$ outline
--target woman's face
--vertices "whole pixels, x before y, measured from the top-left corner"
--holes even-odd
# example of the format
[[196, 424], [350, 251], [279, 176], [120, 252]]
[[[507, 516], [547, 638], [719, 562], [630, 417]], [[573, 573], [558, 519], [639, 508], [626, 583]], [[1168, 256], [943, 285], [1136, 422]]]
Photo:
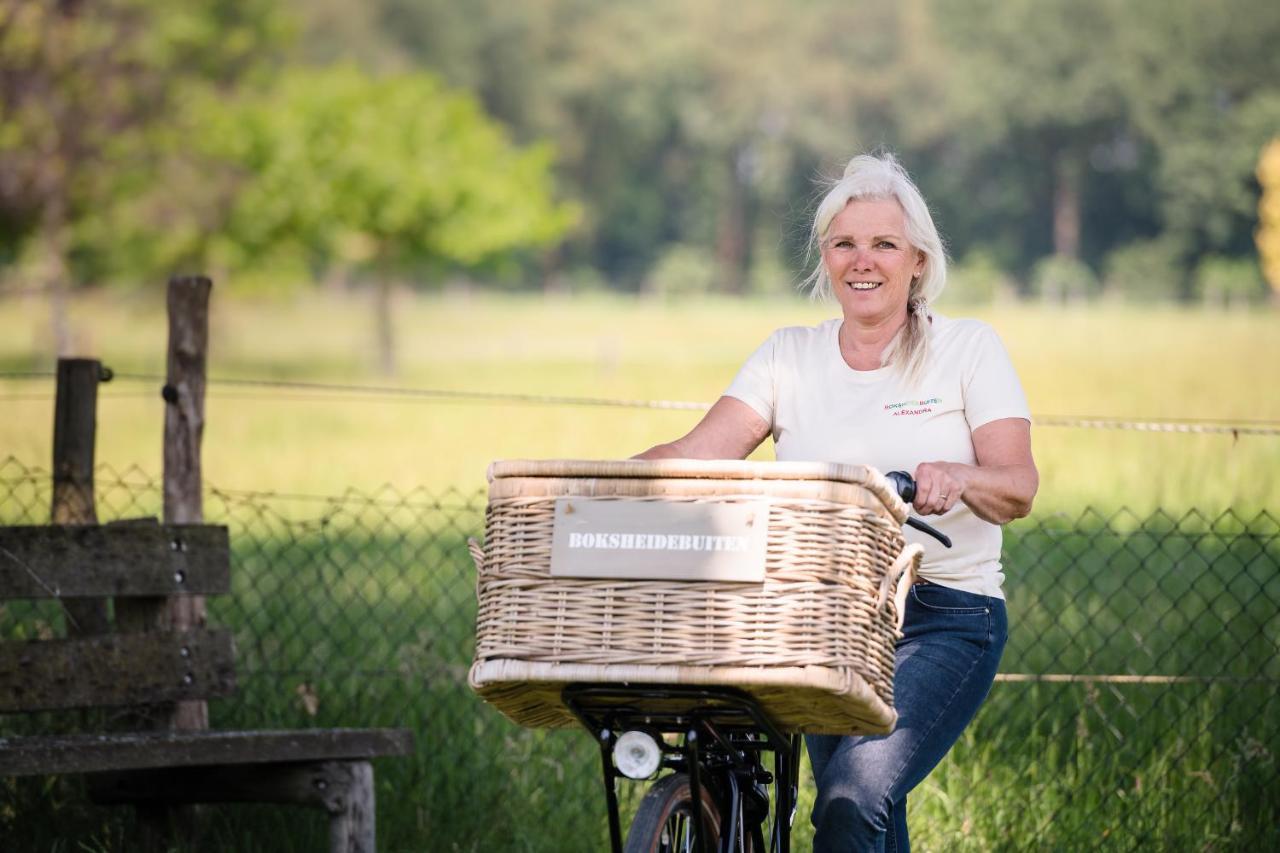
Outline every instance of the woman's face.
[[847, 320], [866, 325], [880, 325], [901, 316], [905, 319], [911, 281], [923, 271], [926, 256], [906, 241], [905, 213], [895, 199], [852, 200], [833, 218], [822, 246], [822, 258], [831, 281], [831, 286]]

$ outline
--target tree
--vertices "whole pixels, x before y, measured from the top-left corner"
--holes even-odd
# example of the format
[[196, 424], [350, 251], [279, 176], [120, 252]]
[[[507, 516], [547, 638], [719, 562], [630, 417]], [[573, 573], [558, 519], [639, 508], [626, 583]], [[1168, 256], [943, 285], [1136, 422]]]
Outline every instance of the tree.
[[231, 99], [206, 100], [192, 111], [191, 122], [201, 130], [187, 139], [212, 170], [222, 171], [232, 186], [211, 230], [190, 229], [198, 237], [188, 251], [216, 267], [232, 273], [274, 271], [303, 277], [336, 265], [376, 282], [380, 365], [386, 373], [394, 370], [389, 297], [396, 276], [430, 276], [452, 268], [472, 268], [495, 263], [517, 250], [546, 246], [558, 240], [574, 222], [575, 208], [555, 200], [550, 174], [551, 150], [547, 145], [516, 147], [470, 96], [446, 89], [435, 77], [422, 73], [373, 76], [348, 65], [321, 69], [291, 68], [266, 89]]
[[[1100, 269], [1115, 248], [1167, 237], [1190, 267], [1203, 252], [1237, 256], [1248, 250], [1257, 191], [1250, 174], [1257, 148], [1280, 122], [1272, 105], [1280, 88], [1280, 4], [1259, 0], [1172, 4], [1159, 0], [908, 0], [893, 4], [851, 0], [730, 2], [726, 0], [661, 0], [639, 5], [592, 0], [477, 0], [464, 6], [448, 0], [374, 0], [357, 11], [328, 0], [321, 5], [295, 0], [316, 49], [350, 53], [372, 68], [405, 63], [434, 69], [453, 85], [469, 90], [521, 140], [550, 138], [560, 152], [555, 171], [563, 190], [583, 204], [583, 220], [557, 255], [563, 263], [600, 269], [614, 286], [636, 287], [668, 252], [701, 252], [716, 258], [720, 287], [731, 290], [768, 251], [790, 256], [803, 242], [818, 171], [829, 171], [852, 153], [885, 145], [897, 151], [926, 192], [957, 256], [983, 248], [1003, 267], [1026, 274], [1042, 256], [1056, 252]], [[357, 44], [333, 36], [360, 32]]]
[[[759, 243], [771, 248], [786, 243], [782, 213], [792, 207], [793, 176], [799, 173], [811, 179], [817, 162], [848, 154], [853, 140], [849, 130], [864, 77], [853, 77], [849, 69], [878, 48], [874, 38], [851, 44], [831, 30], [830, 17], [847, 13], [848, 5], [815, 1], [800, 13], [781, 3], [738, 4], [729, 0], [661, 1], [642, 6], [606, 4], [576, 23], [560, 52], [561, 71], [554, 79], [565, 134], [575, 138], [567, 147], [566, 178], [590, 204], [588, 221], [578, 245], [579, 257], [609, 271], [614, 277], [637, 283], [669, 247], [703, 246], [716, 258], [718, 290], [741, 293], [750, 279]], [[868, 25], [878, 32], [882, 22], [868, 12]]]
[[96, 248], [87, 232], [102, 232], [101, 222], [124, 197], [155, 182], [158, 145], [173, 105], [196, 86], [225, 86], [251, 72], [284, 39], [285, 27], [269, 0], [200, 0], [175, 4], [151, 0], [50, 1], [0, 0], [0, 246], [50, 293], [55, 339], [60, 355], [70, 347], [63, 306], [70, 286], [93, 275]]
[[[959, 144], [975, 151], [983, 172], [996, 164], [983, 161], [990, 155], [1009, 155], [1012, 148], [1028, 155], [1029, 163], [1010, 157], [1004, 165], [1027, 170], [1022, 197], [1041, 195], [1048, 211], [1052, 252], [1072, 260], [1081, 256], [1085, 188], [1092, 152], [1123, 134], [1126, 120], [1126, 98], [1114, 65], [1124, 60], [1116, 44], [1125, 0], [1050, 0], [978, 0], [960, 4], [934, 3], [937, 32], [941, 34], [948, 72], [945, 99], [938, 103], [950, 120], [933, 126], [939, 135], [957, 135]], [[992, 180], [1010, 180], [1014, 177], [995, 168]]]
[[[1156, 0], [972, 0], [961, 3], [932, 1], [931, 15], [946, 93], [931, 109], [909, 109], [904, 124], [915, 129], [914, 144], [934, 150], [953, 181], [969, 188], [970, 198], [944, 196], [952, 220], [962, 223], [963, 242], [1021, 230], [1020, 244], [1008, 252], [1024, 265], [1046, 251], [1084, 259], [1096, 265], [1118, 245], [1162, 237], [1186, 262], [1205, 252], [1247, 252], [1257, 191], [1250, 176], [1256, 152], [1280, 120], [1280, 55], [1273, 47], [1280, 38], [1280, 7], [1260, 0], [1225, 0], [1216, 4], [1170, 4]], [[1167, 295], [1186, 295], [1187, 285]]]

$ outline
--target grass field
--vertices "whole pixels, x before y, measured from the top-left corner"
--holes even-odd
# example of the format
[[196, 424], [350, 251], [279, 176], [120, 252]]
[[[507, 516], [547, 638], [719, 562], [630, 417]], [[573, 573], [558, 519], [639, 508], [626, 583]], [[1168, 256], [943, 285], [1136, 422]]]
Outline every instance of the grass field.
[[[998, 683], [978, 719], [950, 755], [911, 798], [913, 843], [921, 851], [1071, 850], [1109, 844], [1117, 849], [1267, 849], [1279, 840], [1280, 800], [1275, 795], [1280, 723], [1273, 712], [1280, 675], [1280, 530], [1275, 522], [1171, 522], [1162, 514], [1117, 527], [1098, 517], [1018, 521], [1007, 536], [1006, 555], [1020, 569], [1009, 596], [1012, 636], [1001, 670], [1007, 673], [1121, 673], [1202, 677], [1208, 681], [1138, 684]], [[591, 851], [603, 849], [606, 837], [596, 748], [584, 732], [519, 730], [477, 699], [465, 685], [476, 605], [465, 536], [480, 529], [482, 499], [390, 501], [380, 496], [350, 495], [344, 500], [311, 506], [309, 521], [286, 520], [280, 501], [250, 496], [214, 496], [208, 518], [231, 525], [236, 560], [233, 595], [212, 601], [212, 620], [235, 629], [240, 673], [238, 694], [210, 707], [216, 727], [409, 726], [419, 742], [414, 756], [378, 764], [381, 849], [400, 851]], [[127, 851], [131, 817], [126, 810], [87, 809], [75, 781], [33, 779], [0, 788], [0, 835], [30, 850]], [[324, 847], [324, 820], [314, 813], [255, 807], [215, 811], [206, 830], [206, 850], [303, 851]], [[21, 479], [11, 464], [0, 468], [0, 507], [29, 507], [37, 521], [49, 489], [43, 478]], [[102, 483], [101, 500], [124, 515], [157, 510], [156, 484], [132, 476], [127, 484]], [[0, 612], [0, 634], [58, 619], [46, 604], [44, 613]], [[805, 776], [796, 827], [798, 851], [806, 849], [814, 785]], [[303, 684], [320, 703], [313, 714], [297, 695]], [[628, 785], [623, 801], [634, 808], [640, 788]]]
[[[208, 520], [231, 524], [236, 551], [235, 594], [212, 605], [214, 621], [235, 629], [242, 683], [237, 699], [214, 704], [216, 726], [407, 725], [416, 731], [418, 753], [379, 765], [379, 829], [384, 850], [599, 850], [605, 838], [596, 748], [583, 733], [518, 730], [464, 687], [474, 621], [474, 578], [463, 540], [480, 529], [478, 496], [487, 462], [504, 457], [622, 456], [688, 428], [696, 414], [635, 409], [399, 400], [215, 384], [210, 389], [205, 446], [205, 481], [225, 489], [328, 495], [357, 491], [334, 503], [219, 494], [207, 501]], [[1274, 712], [1280, 660], [1280, 539], [1273, 520], [1254, 527], [1237, 519], [1280, 506], [1280, 438], [1042, 428], [1034, 434], [1043, 485], [1035, 513], [1009, 532], [1011, 642], [1002, 671], [1192, 675], [1235, 681], [1141, 685], [998, 683], [980, 717], [912, 799], [912, 841], [920, 851], [1047, 849], [1266, 849], [1279, 841], [1280, 801], [1275, 794], [1280, 735]], [[714, 400], [748, 352], [777, 325], [820, 321], [828, 312], [804, 302], [744, 303], [721, 300], [675, 305], [606, 297], [570, 302], [528, 297], [404, 299], [398, 314], [403, 369], [393, 383], [374, 375], [368, 306], [357, 297], [325, 297], [285, 304], [224, 299], [214, 294], [211, 376], [636, 399]], [[1038, 415], [1280, 420], [1280, 314], [1101, 308], [1063, 313], [1013, 306], [979, 313], [1002, 332]], [[157, 512], [162, 409], [154, 383], [121, 379], [101, 388], [98, 459], [123, 474], [97, 491], [102, 519]], [[87, 809], [74, 780], [25, 780], [0, 787], [0, 835], [29, 850], [128, 850], [129, 812]], [[39, 522], [48, 505], [46, 477], [23, 477], [27, 466], [49, 466], [52, 382], [0, 379], [0, 487], [0, 522]], [[82, 298], [74, 308], [83, 350], [124, 374], [161, 374], [165, 344], [162, 306], [152, 296]], [[210, 849], [310, 851], [324, 845], [324, 820], [316, 814], [253, 806], [216, 812], [205, 838]], [[0, 301], [0, 373], [52, 369], [42, 303]], [[0, 633], [38, 632], [55, 612], [0, 610]], [[804, 850], [813, 785], [805, 783], [796, 824]], [[298, 699], [303, 683], [321, 699], [316, 717]]]
[[[815, 323], [833, 310], [798, 299], [767, 302], [719, 299], [675, 304], [607, 296], [571, 300], [482, 296], [401, 297], [396, 316], [401, 370], [393, 380], [375, 375], [371, 311], [362, 296], [309, 296], [281, 303], [224, 297], [215, 291], [212, 303], [211, 377], [404, 386], [473, 392], [709, 402], [717, 398], [747, 354], [777, 326]], [[494, 458], [622, 457], [687, 430], [699, 417], [695, 412], [517, 403], [425, 400], [217, 384], [210, 386], [204, 449], [206, 478], [225, 488], [330, 494], [348, 488], [476, 488]], [[1019, 370], [1034, 413], [1157, 420], [1171, 418], [1280, 421], [1280, 313], [1096, 306], [1068, 311], [1018, 306], [970, 312], [998, 328]], [[1042, 477], [1039, 512], [1074, 511], [1086, 505], [1214, 509], [1280, 507], [1280, 438], [1044, 427], [1035, 430], [1035, 450]], [[165, 344], [163, 295], [158, 292], [81, 297], [72, 308], [78, 352], [98, 358], [121, 374], [163, 374]], [[162, 411], [155, 384], [122, 378], [100, 389], [98, 458], [115, 466], [158, 470]], [[0, 454], [45, 463], [51, 450], [52, 382], [0, 380]], [[46, 307], [40, 300], [0, 301], [0, 373], [53, 368]], [[768, 442], [757, 456], [772, 458]]]

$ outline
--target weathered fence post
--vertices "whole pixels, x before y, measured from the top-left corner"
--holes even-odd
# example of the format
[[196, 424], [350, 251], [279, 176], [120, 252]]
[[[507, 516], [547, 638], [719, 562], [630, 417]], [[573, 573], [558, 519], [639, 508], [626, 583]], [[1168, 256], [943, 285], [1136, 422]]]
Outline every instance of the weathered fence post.
[[[97, 524], [94, 493], [94, 478], [97, 392], [99, 383], [109, 377], [97, 359], [58, 359], [54, 424], [51, 523], [60, 525]], [[101, 598], [63, 599], [68, 636], [105, 634], [109, 631], [107, 601]]]
[[[166, 403], [163, 448], [163, 519], [168, 524], [203, 524], [201, 451], [204, 422], [208, 337], [208, 305], [212, 282], [207, 276], [171, 277], [167, 291], [168, 331], [167, 372], [162, 394]], [[170, 623], [173, 630], [184, 630], [204, 626], [207, 620], [204, 596], [179, 596], [169, 600]], [[208, 729], [207, 704], [201, 700], [178, 703], [173, 723], [176, 729]]]

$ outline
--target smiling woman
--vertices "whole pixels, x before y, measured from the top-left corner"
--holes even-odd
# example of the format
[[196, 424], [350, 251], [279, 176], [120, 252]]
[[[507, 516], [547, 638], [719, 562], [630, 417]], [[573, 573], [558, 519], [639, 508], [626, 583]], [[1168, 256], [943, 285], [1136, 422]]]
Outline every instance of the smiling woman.
[[894, 199], [851, 200], [830, 223], [829, 236], [821, 243], [822, 264], [828, 275], [830, 287], [847, 317], [855, 318], [857, 322], [844, 325], [841, 331], [841, 349], [853, 370], [868, 370], [883, 367], [882, 355], [902, 324], [902, 319], [908, 312], [911, 286], [918, 281], [926, 263], [925, 254], [911, 245], [906, 236], [905, 217], [901, 205]]
[[903, 274], [907, 285], [891, 304], [893, 311], [865, 326], [869, 332], [874, 325], [878, 332], [858, 341], [842, 338], [842, 348], [849, 347], [849, 355], [861, 364], [873, 356], [878, 360], [858, 369], [869, 369], [900, 361], [905, 376], [917, 377], [926, 357], [929, 342], [925, 330], [928, 305], [940, 295], [945, 286], [947, 266], [945, 250], [924, 199], [908, 175], [891, 155], [880, 157], [859, 154], [850, 161], [843, 174], [820, 203], [814, 217], [813, 238], [822, 256], [809, 278], [815, 297], [835, 296], [848, 311], [842, 292], [857, 283], [855, 273], [867, 273], [868, 258], [858, 258], [857, 237], [864, 237], [870, 257], [889, 269]]
[[908, 849], [906, 797], [947, 753], [984, 700], [994, 678], [1006, 639], [1000, 525], [1028, 513], [1039, 482], [1030, 446], [1030, 417], [1022, 388], [1002, 343], [990, 327], [974, 320], [952, 320], [932, 313], [929, 304], [945, 285], [946, 261], [942, 243], [920, 192], [893, 157], [856, 156], [819, 204], [812, 234], [822, 258], [811, 278], [816, 295], [834, 296], [843, 315], [812, 327], [780, 328], [751, 355], [726, 392], [689, 435], [646, 451], [641, 457], [743, 458], [772, 434], [778, 459], [869, 464], [882, 470], [912, 470], [918, 486], [913, 505], [956, 543], [949, 551], [927, 540], [917, 583], [911, 588], [895, 659], [894, 697], [900, 719], [889, 736], [811, 735], [806, 740], [818, 789], [813, 811], [814, 851]]

